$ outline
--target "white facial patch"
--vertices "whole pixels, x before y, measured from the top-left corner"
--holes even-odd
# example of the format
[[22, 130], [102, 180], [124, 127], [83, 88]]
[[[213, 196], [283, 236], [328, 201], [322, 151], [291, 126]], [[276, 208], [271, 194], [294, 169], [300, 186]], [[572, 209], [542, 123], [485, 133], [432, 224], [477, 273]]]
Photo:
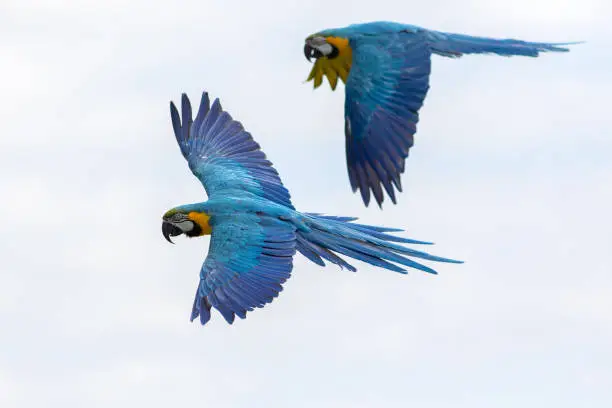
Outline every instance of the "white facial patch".
[[321, 45], [317, 45], [316, 48], [317, 49], [324, 55], [326, 56], [332, 53], [333, 49], [333, 48], [330, 44], [326, 43], [325, 43]]
[[179, 228], [185, 233], [186, 232], [187, 232], [191, 231], [194, 227], [194, 223], [193, 222], [189, 220], [185, 220], [178, 223], [174, 223], [172, 224]]

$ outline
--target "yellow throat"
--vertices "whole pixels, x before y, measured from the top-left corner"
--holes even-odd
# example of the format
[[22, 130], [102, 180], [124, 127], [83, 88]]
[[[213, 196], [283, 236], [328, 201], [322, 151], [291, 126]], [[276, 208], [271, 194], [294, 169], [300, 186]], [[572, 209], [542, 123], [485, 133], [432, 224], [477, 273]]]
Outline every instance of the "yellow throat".
[[316, 60], [310, 73], [307, 82], [314, 79], [314, 89], [318, 88], [322, 83], [323, 76], [326, 76], [330, 84], [332, 90], [335, 90], [339, 76], [345, 84], [350, 70], [352, 59], [352, 50], [347, 39], [336, 37], [326, 37], [326, 41], [334, 46], [338, 49], [339, 53], [335, 58], [329, 59], [326, 57], [321, 57]]

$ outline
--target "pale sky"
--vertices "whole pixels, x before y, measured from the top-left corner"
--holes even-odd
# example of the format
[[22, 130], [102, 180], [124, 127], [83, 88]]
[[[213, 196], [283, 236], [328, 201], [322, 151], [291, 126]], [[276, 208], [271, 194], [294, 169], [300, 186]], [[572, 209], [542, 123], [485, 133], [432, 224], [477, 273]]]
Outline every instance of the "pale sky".
[[[0, 341], [0, 407], [315, 407], [344, 408], [417, 406], [421, 408], [609, 407], [612, 402], [612, 181], [610, 96], [612, 92], [612, 4], [606, 0], [275, 1], [0, 1], [0, 106], [1, 204]], [[406, 228], [404, 236], [437, 242], [431, 252], [467, 261], [462, 265], [440, 265], [438, 277], [413, 271], [407, 277], [357, 262], [358, 273], [318, 267], [297, 255], [293, 275], [276, 301], [229, 326], [217, 312], [207, 326], [188, 322], [201, 264], [208, 250], [208, 238], [167, 243], [161, 235], [161, 214], [175, 205], [205, 200], [204, 191], [187, 167], [172, 134], [168, 104], [186, 91], [195, 102], [205, 89], [251, 132], [280, 173], [299, 210], [358, 216], [362, 222]], [[343, 126], [343, 87], [332, 93], [327, 84], [314, 92], [304, 81], [311, 67], [302, 54], [303, 38], [320, 29], [374, 20], [393, 20], [451, 32], [542, 41], [587, 40], [567, 54], [547, 54], [537, 59], [469, 55], [456, 61], [434, 56], [430, 91], [403, 179], [404, 191], [397, 206], [363, 208], [359, 195], [351, 193], [345, 166]]]

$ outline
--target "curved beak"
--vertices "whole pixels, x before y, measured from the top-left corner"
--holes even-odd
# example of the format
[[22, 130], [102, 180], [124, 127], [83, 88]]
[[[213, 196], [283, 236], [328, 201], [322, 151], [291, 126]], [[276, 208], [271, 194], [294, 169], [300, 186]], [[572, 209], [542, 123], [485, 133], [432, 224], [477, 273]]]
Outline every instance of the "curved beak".
[[162, 233], [165, 239], [169, 242], [175, 244], [171, 241], [170, 237], [177, 236], [182, 234], [182, 230], [174, 225], [168, 222], [163, 221], [162, 226]]
[[317, 49], [311, 46], [307, 41], [304, 47], [304, 54], [306, 58], [309, 62], [311, 62], [311, 58], [317, 58], [317, 59], [323, 56], [323, 54]]

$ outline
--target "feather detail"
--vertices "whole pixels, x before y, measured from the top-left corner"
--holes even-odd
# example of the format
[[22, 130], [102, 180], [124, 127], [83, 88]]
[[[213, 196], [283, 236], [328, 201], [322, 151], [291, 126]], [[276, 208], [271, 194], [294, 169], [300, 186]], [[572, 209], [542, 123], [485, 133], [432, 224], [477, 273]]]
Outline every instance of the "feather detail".
[[407, 273], [405, 269], [395, 264], [398, 264], [429, 273], [436, 274], [435, 270], [410, 258], [417, 258], [434, 262], [455, 263], [463, 263], [461, 261], [435, 256], [400, 245], [394, 242], [406, 243], [427, 244], [432, 243], [392, 236], [383, 232], [398, 230], [388, 228], [352, 223], [354, 218], [333, 217], [309, 213], [305, 214], [308, 224], [311, 228], [310, 232], [297, 231], [297, 242], [296, 249], [310, 260], [320, 265], [324, 265], [323, 259], [352, 271], [357, 269], [336, 254], [340, 254], [382, 268], [401, 273]]

